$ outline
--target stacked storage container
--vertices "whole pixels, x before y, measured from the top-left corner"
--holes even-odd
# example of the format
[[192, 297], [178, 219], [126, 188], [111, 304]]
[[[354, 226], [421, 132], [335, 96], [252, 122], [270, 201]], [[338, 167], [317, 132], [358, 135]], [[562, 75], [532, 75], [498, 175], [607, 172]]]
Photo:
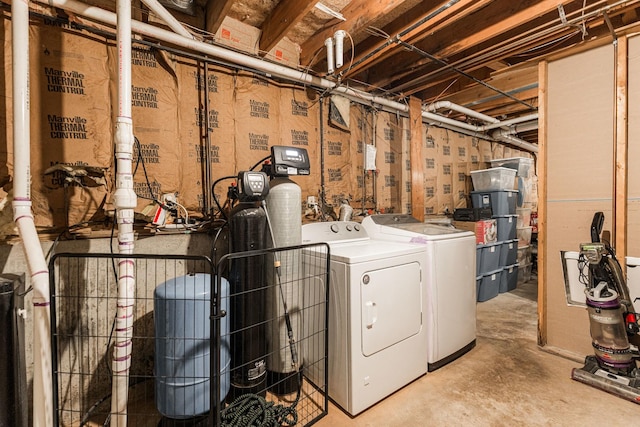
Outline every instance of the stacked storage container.
[[530, 226], [531, 210], [530, 208], [517, 208], [517, 216], [518, 220], [517, 227], [518, 257], [518, 262], [521, 267], [518, 276], [517, 284], [521, 284], [529, 281], [531, 276], [532, 262], [532, 250], [531, 243], [532, 227]]
[[531, 218], [532, 208], [535, 203], [536, 197], [533, 189], [535, 180], [533, 162], [533, 158], [516, 157], [511, 158], [497, 159], [491, 161], [491, 165], [495, 167], [506, 167], [516, 171], [518, 186], [517, 207], [515, 213], [517, 216], [516, 235], [518, 247], [517, 259], [519, 266], [517, 274], [517, 284], [521, 284], [530, 280], [532, 267], [532, 250], [531, 241], [532, 233]]
[[485, 208], [490, 207], [492, 211], [492, 218], [496, 220], [497, 231], [496, 242], [479, 246], [477, 281], [478, 301], [485, 301], [496, 296], [501, 292], [505, 292], [515, 288], [517, 276], [517, 241], [516, 236], [517, 218], [516, 214], [517, 192], [514, 188], [515, 184], [516, 171], [504, 166], [470, 172], [475, 190], [471, 194], [473, 208]]

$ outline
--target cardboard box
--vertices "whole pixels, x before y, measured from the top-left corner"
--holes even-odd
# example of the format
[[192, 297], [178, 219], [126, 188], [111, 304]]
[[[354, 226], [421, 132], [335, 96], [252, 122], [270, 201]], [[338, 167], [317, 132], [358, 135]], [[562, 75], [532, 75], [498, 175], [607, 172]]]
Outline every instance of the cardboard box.
[[239, 50], [253, 54], [258, 54], [259, 46], [259, 40], [262, 32], [259, 29], [243, 23], [242, 22], [227, 16], [223, 20], [222, 24], [214, 36], [217, 43]]
[[286, 37], [281, 40], [269, 51], [265, 57], [270, 60], [292, 68], [298, 68], [300, 64], [300, 55], [301, 49], [299, 45], [291, 41]]
[[496, 219], [485, 219], [487, 220], [474, 221], [453, 221], [453, 226], [458, 229], [475, 232], [476, 237], [476, 244], [485, 244], [497, 242], [497, 226]]

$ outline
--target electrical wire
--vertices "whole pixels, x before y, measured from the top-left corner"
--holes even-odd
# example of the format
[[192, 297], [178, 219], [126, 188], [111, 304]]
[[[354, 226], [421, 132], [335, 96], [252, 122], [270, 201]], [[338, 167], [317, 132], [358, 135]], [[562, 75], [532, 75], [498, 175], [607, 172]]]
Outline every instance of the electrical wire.
[[586, 288], [590, 288], [588, 269], [588, 263], [584, 255], [581, 253], [578, 258], [578, 272], [579, 274], [578, 278], [580, 283], [584, 285]]
[[260, 160], [250, 168], [250, 171], [253, 171], [254, 169], [265, 161], [269, 159], [270, 159], [271, 156], [269, 155]]
[[212, 196], [215, 203], [220, 213], [224, 218], [225, 221], [229, 221], [228, 220], [227, 216], [219, 202], [216, 195], [215, 190], [216, 185], [220, 182], [227, 179], [235, 179], [238, 177], [236, 176], [225, 176], [216, 180], [212, 185], [211, 192], [212, 190]]
[[349, 32], [345, 31], [346, 34], [350, 41], [351, 45], [351, 54], [350, 63], [349, 65], [345, 70], [340, 72], [339, 77], [341, 79], [343, 75], [348, 74], [352, 67], [354, 62], [355, 54], [355, 46], [354, 41], [352, 37]]
[[170, 210], [168, 206], [160, 202], [153, 192], [146, 168], [145, 162], [142, 153], [141, 144], [137, 137], [134, 136], [134, 141], [138, 150], [137, 162], [139, 160], [142, 166], [146, 184], [148, 188], [151, 198], [138, 195], [137, 196], [144, 199], [153, 201], [159, 205], [166, 210]]

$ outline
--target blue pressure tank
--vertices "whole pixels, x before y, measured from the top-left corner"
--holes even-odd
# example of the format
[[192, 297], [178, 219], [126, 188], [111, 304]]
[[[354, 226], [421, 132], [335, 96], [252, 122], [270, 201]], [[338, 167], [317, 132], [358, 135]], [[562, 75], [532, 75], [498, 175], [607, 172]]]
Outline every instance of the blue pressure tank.
[[[197, 417], [210, 411], [210, 378], [211, 366], [210, 353], [211, 333], [210, 329], [211, 291], [210, 275], [198, 273], [181, 276], [169, 280], [159, 285], [154, 292], [155, 360], [155, 401], [158, 411], [167, 418], [182, 420]], [[220, 402], [224, 400], [229, 390], [230, 382], [230, 360], [228, 303], [229, 299], [229, 285], [227, 280], [223, 278], [220, 287], [220, 309], [228, 312], [220, 321], [221, 346], [220, 353]]]

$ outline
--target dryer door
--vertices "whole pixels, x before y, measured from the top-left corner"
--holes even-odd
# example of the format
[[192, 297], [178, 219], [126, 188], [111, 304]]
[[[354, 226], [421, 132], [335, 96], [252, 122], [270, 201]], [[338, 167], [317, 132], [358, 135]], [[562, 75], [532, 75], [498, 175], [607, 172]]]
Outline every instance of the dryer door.
[[421, 269], [418, 261], [404, 264], [390, 266], [386, 268], [365, 271], [360, 277], [361, 311], [361, 335], [362, 355], [370, 356], [401, 341], [419, 333], [422, 327], [422, 298]]

